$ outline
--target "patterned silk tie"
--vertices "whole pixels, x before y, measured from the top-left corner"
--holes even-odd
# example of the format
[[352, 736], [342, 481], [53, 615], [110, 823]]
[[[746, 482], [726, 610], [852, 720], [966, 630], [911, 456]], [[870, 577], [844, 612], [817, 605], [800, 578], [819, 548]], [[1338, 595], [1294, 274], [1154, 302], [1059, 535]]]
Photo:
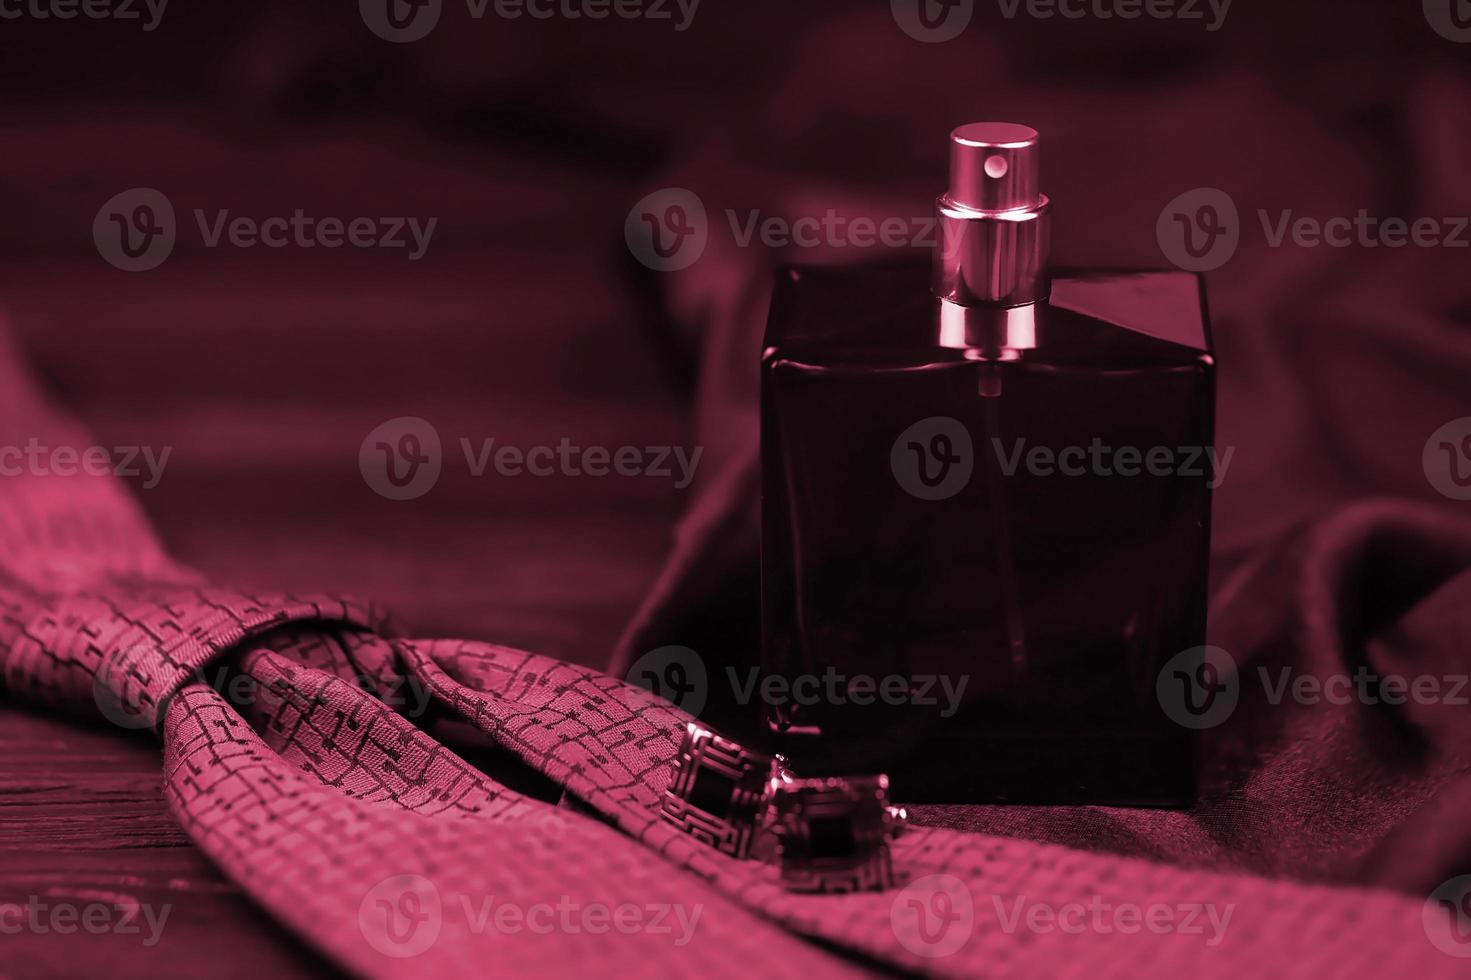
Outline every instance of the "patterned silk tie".
[[[660, 821], [657, 812], [687, 715], [638, 688], [595, 671], [507, 648], [467, 641], [403, 639], [371, 605], [324, 597], [244, 594], [212, 588], [167, 559], [125, 491], [110, 477], [21, 475], [1, 482], [0, 660], [7, 697], [155, 730], [163, 741], [166, 791], [172, 811], [193, 841], [279, 921], [350, 970], [370, 976], [668, 975], [819, 976], [889, 967], [959, 976], [1186, 975], [1451, 976], [1462, 964], [1433, 947], [1422, 926], [1424, 903], [1386, 892], [1313, 887], [1181, 868], [936, 828], [912, 827], [892, 845], [900, 888], [832, 897], [790, 893], [764, 862], [729, 858]], [[428, 695], [437, 714], [470, 724], [508, 755], [564, 786], [574, 805], [555, 807], [502, 787], [393, 709], [407, 689]], [[12, 356], [0, 356], [0, 444], [86, 445], [85, 435], [43, 402]], [[1137, 908], [1143, 917], [1095, 919], [1098, 908]], [[1213, 933], [1206, 910], [1227, 922]], [[1176, 928], [1153, 927], [1168, 912]]]

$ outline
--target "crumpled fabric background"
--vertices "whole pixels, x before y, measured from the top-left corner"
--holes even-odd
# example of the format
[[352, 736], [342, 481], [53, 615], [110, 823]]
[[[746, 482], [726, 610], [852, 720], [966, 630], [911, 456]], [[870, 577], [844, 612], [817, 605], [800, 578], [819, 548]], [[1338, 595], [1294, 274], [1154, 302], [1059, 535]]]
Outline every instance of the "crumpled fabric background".
[[[1291, 216], [1456, 216], [1471, 213], [1471, 82], [1433, 61], [1401, 78], [1386, 64], [1354, 64], [1356, 83], [1325, 99], [1320, 86], [1349, 75], [1332, 57], [1299, 59], [1295, 74], [1277, 66], [1196, 72], [1146, 61], [1147, 43], [1120, 54], [1119, 84], [1079, 96], [1058, 64], [1066, 53], [1009, 48], [999, 37], [898, 53], [866, 43], [880, 27], [856, 17], [800, 51], [778, 92], [738, 126], [724, 126], [660, 179], [702, 195], [712, 226], [706, 254], [687, 271], [651, 276], [700, 362], [700, 442], [710, 447], [711, 489], [683, 518], [677, 547], [655, 591], [623, 639], [614, 670], [646, 651], [677, 642], [698, 651], [711, 670], [754, 662], [758, 509], [757, 362], [770, 274], [781, 262], [847, 262], [865, 257], [853, 248], [742, 249], [726, 224], [725, 209], [787, 217], [923, 216], [944, 180], [943, 137], [957, 121], [997, 117], [1027, 121], [1044, 135], [1044, 187], [1056, 207], [1054, 256], [1059, 265], [1128, 268], [1161, 266], [1155, 219], [1170, 199], [1197, 186], [1225, 189], [1241, 214], [1236, 255], [1207, 276], [1220, 371], [1217, 446], [1235, 448], [1231, 469], [1214, 496], [1211, 643], [1228, 651], [1242, 670], [1241, 711], [1206, 737], [1208, 791], [1191, 813], [1066, 808], [922, 807], [927, 822], [1191, 865], [1238, 869], [1314, 881], [1380, 884], [1422, 894], [1471, 866], [1471, 830], [1453, 817], [1469, 793], [1466, 705], [1270, 704], [1262, 677], [1372, 673], [1443, 678], [1447, 693], [1470, 668], [1471, 509], [1430, 486], [1421, 452], [1436, 429], [1471, 412], [1471, 248], [1274, 248], [1262, 225]], [[714, 683], [709, 718], [740, 712]]]

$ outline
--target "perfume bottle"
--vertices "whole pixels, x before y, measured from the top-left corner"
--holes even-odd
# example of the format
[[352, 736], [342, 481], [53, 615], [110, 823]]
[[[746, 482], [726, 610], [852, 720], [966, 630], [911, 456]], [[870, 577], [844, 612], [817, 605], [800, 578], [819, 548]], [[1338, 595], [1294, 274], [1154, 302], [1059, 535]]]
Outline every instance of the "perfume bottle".
[[1050, 200], [1039, 191], [1038, 134], [1024, 125], [977, 122], [952, 132], [949, 191], [937, 201], [939, 231], [932, 261], [785, 269], [777, 278], [762, 358], [762, 715], [773, 744], [803, 776], [888, 773], [895, 798], [905, 802], [999, 802], [1187, 805], [1195, 796], [1194, 730], [1175, 721], [1161, 677], [1172, 658], [1204, 643], [1214, 405], [1214, 365], [1202, 282], [1190, 272], [1049, 272]]

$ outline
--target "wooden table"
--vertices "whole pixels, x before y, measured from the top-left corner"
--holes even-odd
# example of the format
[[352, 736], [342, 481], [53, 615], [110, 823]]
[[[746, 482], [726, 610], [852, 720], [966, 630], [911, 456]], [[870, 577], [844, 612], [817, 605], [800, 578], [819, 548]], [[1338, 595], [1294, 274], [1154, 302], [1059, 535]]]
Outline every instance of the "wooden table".
[[[0, 261], [0, 305], [47, 386], [107, 446], [173, 447], [164, 477], [154, 489], [132, 486], [173, 556], [222, 582], [254, 587], [354, 593], [382, 599], [414, 634], [495, 640], [586, 663], [601, 664], [656, 571], [685, 494], [665, 480], [643, 477], [473, 477], [457, 442], [495, 437], [498, 444], [687, 445], [684, 395], [654, 350], [623, 274], [622, 221], [637, 193], [621, 178], [584, 174], [572, 182], [557, 164], [474, 150], [432, 152], [397, 131], [313, 136], [273, 143], [200, 125], [158, 127], [171, 152], [102, 154], [114, 124], [88, 120], [29, 126], [0, 169], [0, 179], [29, 188], [25, 207], [37, 231], [29, 247]], [[159, 943], [146, 948], [141, 936], [23, 933], [0, 937], [0, 977], [193, 977], [203, 963], [222, 976], [306, 977], [331, 967], [276, 925], [192, 847], [165, 809], [156, 738], [0, 703], [0, 903], [108, 901], [114, 893], [173, 907]], [[245, 214], [430, 215], [441, 218], [431, 250], [419, 263], [385, 253], [207, 249], [187, 222], [194, 207]], [[168, 193], [181, 217], [180, 247], [161, 268], [131, 276], [111, 268], [91, 249], [92, 214], [113, 192], [152, 185]], [[419, 501], [393, 502], [374, 495], [358, 471], [358, 447], [373, 426], [402, 414], [422, 416], [435, 424], [445, 444], [445, 474]]]

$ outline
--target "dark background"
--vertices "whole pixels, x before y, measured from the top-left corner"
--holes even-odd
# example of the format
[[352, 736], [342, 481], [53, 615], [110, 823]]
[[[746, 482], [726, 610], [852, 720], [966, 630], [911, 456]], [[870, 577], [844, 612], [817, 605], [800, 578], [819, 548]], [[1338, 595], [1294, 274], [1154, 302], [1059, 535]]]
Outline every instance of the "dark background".
[[[427, 39], [394, 46], [368, 32], [354, 3], [209, 5], [173, 0], [153, 33], [137, 22], [0, 20], [0, 307], [57, 395], [104, 443], [174, 446], [165, 481], [139, 496], [176, 556], [220, 578], [372, 594], [388, 600], [416, 630], [488, 637], [598, 663], [656, 567], [683, 496], [657, 480], [471, 480], [455, 465], [421, 501], [399, 505], [368, 494], [353, 464], [363, 434], [394, 415], [427, 417], [451, 446], [458, 435], [515, 442], [687, 443], [690, 364], [665, 342], [635, 287], [621, 225], [641, 195], [677, 181], [719, 206], [778, 208], [796, 178], [849, 197], [879, 186], [925, 210], [943, 175], [944, 131], [967, 118], [1014, 117], [1044, 131], [1048, 188], [1058, 205], [1058, 258], [1069, 263], [1162, 265], [1152, 226], [1163, 202], [1194, 186], [1222, 186], [1242, 204], [1316, 213], [1447, 214], [1466, 198], [1458, 169], [1436, 177], [1425, 138], [1467, 141], [1423, 117], [1438, 112], [1464, 125], [1470, 47], [1437, 36], [1416, 3], [1234, 3], [1219, 32], [1198, 21], [1006, 20], [996, 2], [981, 2], [959, 40], [921, 45], [898, 29], [886, 3], [703, 2], [686, 32], [667, 21], [474, 20], [453, 0]], [[1254, 254], [1248, 249], [1210, 278], [1224, 363], [1223, 427], [1234, 432], [1236, 405], [1293, 398], [1251, 344], [1301, 344], [1302, 326], [1268, 320], [1317, 315], [1337, 291], [1362, 279], [1361, 254]], [[440, 219], [429, 253], [418, 263], [384, 250], [200, 249], [190, 210], [250, 215], [413, 215]], [[163, 190], [180, 216], [180, 244], [163, 268], [129, 275], [102, 262], [91, 241], [92, 217], [110, 196], [138, 185]], [[1464, 254], [1379, 256], [1373, 271], [1433, 302]], [[1237, 458], [1238, 474], [1282, 463], [1265, 449]], [[1315, 465], [1364, 469], [1340, 448]], [[1457, 292], [1439, 304], [1457, 320], [1471, 312]]]

